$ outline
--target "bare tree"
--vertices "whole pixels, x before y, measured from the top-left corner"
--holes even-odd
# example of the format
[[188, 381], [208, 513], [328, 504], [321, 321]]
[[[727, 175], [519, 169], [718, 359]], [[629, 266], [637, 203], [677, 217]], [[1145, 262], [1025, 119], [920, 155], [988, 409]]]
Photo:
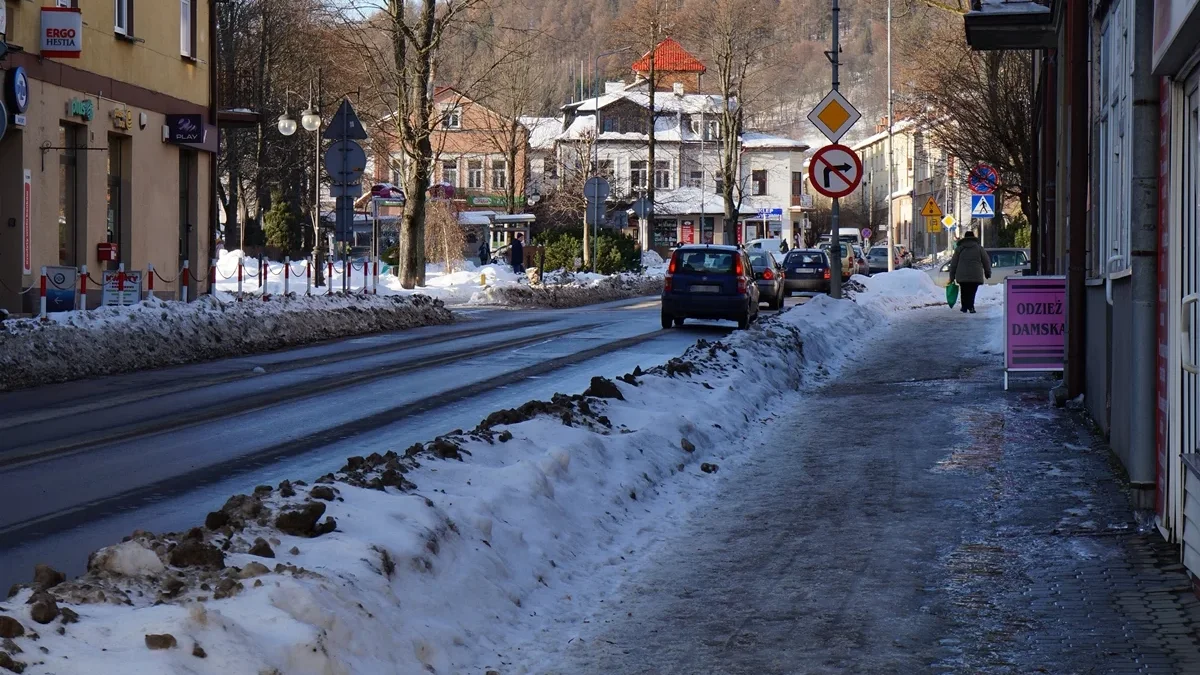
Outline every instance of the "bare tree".
[[465, 244], [465, 239], [462, 227], [459, 225], [457, 212], [450, 201], [441, 199], [427, 201], [426, 210], [426, 235], [424, 243], [425, 256], [429, 259], [442, 263], [446, 274], [454, 273], [457, 263], [462, 261]]

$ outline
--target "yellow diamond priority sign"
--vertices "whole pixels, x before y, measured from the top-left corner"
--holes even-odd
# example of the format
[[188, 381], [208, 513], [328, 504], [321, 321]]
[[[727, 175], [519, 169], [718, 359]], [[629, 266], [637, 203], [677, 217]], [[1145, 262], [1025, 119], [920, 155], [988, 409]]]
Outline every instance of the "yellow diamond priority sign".
[[857, 122], [862, 116], [838, 90], [831, 90], [809, 114], [807, 119], [833, 143], [837, 143]]

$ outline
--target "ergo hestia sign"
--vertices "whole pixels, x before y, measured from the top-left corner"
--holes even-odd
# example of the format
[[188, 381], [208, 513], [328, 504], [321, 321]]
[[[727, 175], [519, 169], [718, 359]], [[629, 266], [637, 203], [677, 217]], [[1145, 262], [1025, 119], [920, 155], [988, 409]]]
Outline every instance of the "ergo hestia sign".
[[41, 56], [53, 58], [79, 58], [82, 50], [83, 27], [81, 10], [77, 8], [61, 7], [43, 7], [41, 14], [41, 33], [40, 48]]

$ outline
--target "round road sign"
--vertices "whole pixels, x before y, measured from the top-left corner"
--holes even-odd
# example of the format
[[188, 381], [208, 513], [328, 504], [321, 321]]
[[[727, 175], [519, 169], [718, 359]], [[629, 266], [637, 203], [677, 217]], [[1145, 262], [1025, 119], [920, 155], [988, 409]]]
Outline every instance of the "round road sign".
[[980, 163], [973, 168], [968, 176], [968, 187], [975, 194], [991, 194], [996, 190], [999, 185], [999, 177], [997, 171], [988, 164]]
[[853, 150], [843, 145], [833, 144], [822, 148], [813, 155], [810, 164], [810, 181], [815, 190], [825, 196], [835, 198], [847, 196], [855, 190], [861, 181], [862, 173], [861, 160]]
[[869, 228], [865, 228], [860, 231], [862, 236], [865, 240], [869, 240], [872, 234], [872, 230]]

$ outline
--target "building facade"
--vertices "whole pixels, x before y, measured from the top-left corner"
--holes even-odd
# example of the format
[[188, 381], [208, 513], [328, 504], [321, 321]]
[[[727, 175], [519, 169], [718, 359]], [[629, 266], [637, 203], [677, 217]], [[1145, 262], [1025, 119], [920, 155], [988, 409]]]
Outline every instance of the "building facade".
[[[178, 295], [184, 261], [191, 267], [190, 295], [207, 289], [196, 277], [207, 278], [214, 243], [215, 201], [212, 189], [217, 142], [211, 82], [210, 6], [207, 0], [58, 0], [52, 3], [4, 0], [6, 40], [12, 50], [3, 62], [7, 129], [0, 139], [0, 224], [0, 303], [0, 307], [16, 312], [31, 311], [37, 294], [19, 292], [38, 284], [41, 267], [86, 267], [95, 281], [105, 269], [147, 270], [151, 264], [161, 277], [154, 289], [169, 298]], [[100, 288], [89, 284], [90, 307], [97, 304]]]

